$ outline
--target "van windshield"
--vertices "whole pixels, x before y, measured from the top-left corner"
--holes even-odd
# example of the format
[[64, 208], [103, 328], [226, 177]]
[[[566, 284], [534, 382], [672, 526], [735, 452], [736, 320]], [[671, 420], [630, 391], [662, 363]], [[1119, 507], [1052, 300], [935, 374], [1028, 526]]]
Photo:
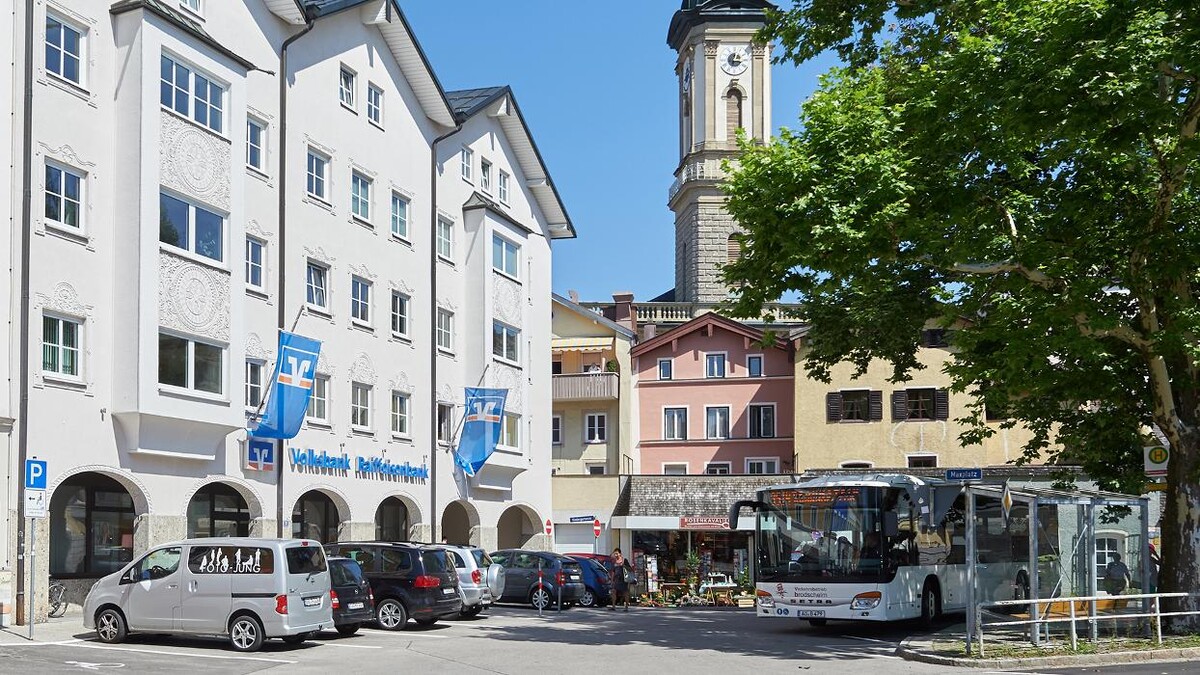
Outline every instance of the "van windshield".
[[426, 574], [434, 574], [446, 572], [451, 569], [444, 551], [438, 550], [429, 550], [421, 552]]
[[289, 574], [309, 574], [326, 571], [327, 567], [325, 558], [322, 548], [318, 546], [301, 546], [286, 548], [286, 554]]

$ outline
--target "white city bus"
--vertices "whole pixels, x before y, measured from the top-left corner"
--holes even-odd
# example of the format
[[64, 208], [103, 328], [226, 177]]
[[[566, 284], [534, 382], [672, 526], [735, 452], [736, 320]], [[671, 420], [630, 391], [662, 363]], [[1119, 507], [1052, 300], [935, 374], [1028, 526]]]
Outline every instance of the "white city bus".
[[[927, 622], [944, 612], [966, 611], [965, 510], [961, 484], [893, 474], [866, 474], [851, 476], [825, 476], [802, 483], [760, 489], [757, 501], [736, 502], [729, 522], [734, 523], [743, 508], [752, 508], [756, 517], [756, 613], [761, 617], [801, 618], [819, 626], [828, 620], [887, 621], [920, 617]], [[981, 566], [989, 568], [981, 598], [998, 600], [1028, 597], [1028, 573], [1014, 555], [1028, 538], [988, 524], [999, 516], [997, 503], [977, 509]]]

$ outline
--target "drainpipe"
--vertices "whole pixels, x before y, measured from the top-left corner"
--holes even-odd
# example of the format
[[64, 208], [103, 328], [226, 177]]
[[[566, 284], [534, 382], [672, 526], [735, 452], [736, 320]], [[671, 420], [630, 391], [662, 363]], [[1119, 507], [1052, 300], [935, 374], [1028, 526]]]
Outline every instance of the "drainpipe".
[[[278, 254], [277, 328], [280, 332], [286, 329], [287, 312], [285, 302], [286, 277], [285, 270], [286, 253], [287, 159], [287, 106], [288, 50], [291, 44], [312, 30], [315, 24], [315, 15], [310, 7], [305, 7], [305, 27], [299, 32], [289, 37], [282, 43], [280, 59], [279, 98], [280, 123], [279, 127], [278, 218], [279, 243]], [[284, 480], [285, 470], [284, 441], [280, 439], [276, 456], [277, 474], [277, 537], [283, 538], [291, 533], [284, 533]]]
[[440, 142], [459, 132], [463, 124], [459, 124], [450, 131], [434, 139], [431, 145], [431, 161], [430, 170], [431, 188], [430, 287], [430, 313], [431, 322], [430, 331], [431, 341], [430, 348], [431, 416], [432, 424], [430, 462], [430, 543], [440, 543], [438, 535], [437, 488], [437, 458], [440, 447], [437, 438], [438, 428], [438, 412], [439, 404], [437, 388], [437, 362], [438, 358], [437, 339], [437, 274], [438, 270], [437, 239], [438, 218], [437, 197], [438, 174], [437, 147]]

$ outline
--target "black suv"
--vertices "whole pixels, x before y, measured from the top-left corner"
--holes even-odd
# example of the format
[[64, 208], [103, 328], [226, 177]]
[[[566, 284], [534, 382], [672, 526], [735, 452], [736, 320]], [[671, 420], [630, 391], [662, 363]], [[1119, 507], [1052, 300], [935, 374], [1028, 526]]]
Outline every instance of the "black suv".
[[[505, 582], [503, 594], [497, 601], [509, 603], [528, 603], [539, 609], [557, 607], [560, 585], [562, 590], [561, 600], [563, 607], [571, 607], [579, 602], [585, 590], [582, 570], [578, 561], [552, 552], [519, 550], [502, 550], [491, 554], [491, 558], [505, 567]], [[539, 562], [541, 566], [542, 580], [540, 588], [538, 582]]]
[[457, 614], [461, 608], [462, 601], [459, 593], [457, 572], [444, 551], [432, 547], [409, 543], [361, 542], [340, 542], [326, 545], [326, 554], [349, 558], [358, 562], [371, 587], [375, 601], [375, 618], [379, 626], [387, 630], [401, 630], [405, 628], [410, 617], [423, 626], [432, 625], [440, 618]]

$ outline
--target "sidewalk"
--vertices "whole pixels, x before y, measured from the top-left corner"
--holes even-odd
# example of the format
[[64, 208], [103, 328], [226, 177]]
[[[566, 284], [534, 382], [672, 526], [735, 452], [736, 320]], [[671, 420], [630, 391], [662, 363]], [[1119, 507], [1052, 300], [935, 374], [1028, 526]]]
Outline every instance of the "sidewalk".
[[[1010, 669], [1029, 669], [1043, 667], [1103, 666], [1158, 661], [1187, 661], [1200, 659], [1200, 647], [1171, 648], [1123, 651], [1094, 654], [1064, 654], [1037, 656], [983, 658], [965, 656], [966, 624], [959, 624], [928, 635], [909, 637], [902, 641], [895, 654], [907, 660], [947, 666], [984, 668], [997, 670]], [[1005, 645], [989, 637], [985, 645], [985, 657], [990, 652], [1003, 651]], [[1032, 648], [1028, 642], [1023, 642], [1025, 647]]]
[[[73, 606], [64, 617], [52, 618], [45, 622], [35, 624], [33, 628], [33, 641], [38, 643], [59, 642], [76, 639], [81, 635], [95, 635], [83, 626], [83, 616], [81, 607]], [[29, 626], [14, 626], [6, 623], [0, 631], [0, 645], [29, 644]]]

